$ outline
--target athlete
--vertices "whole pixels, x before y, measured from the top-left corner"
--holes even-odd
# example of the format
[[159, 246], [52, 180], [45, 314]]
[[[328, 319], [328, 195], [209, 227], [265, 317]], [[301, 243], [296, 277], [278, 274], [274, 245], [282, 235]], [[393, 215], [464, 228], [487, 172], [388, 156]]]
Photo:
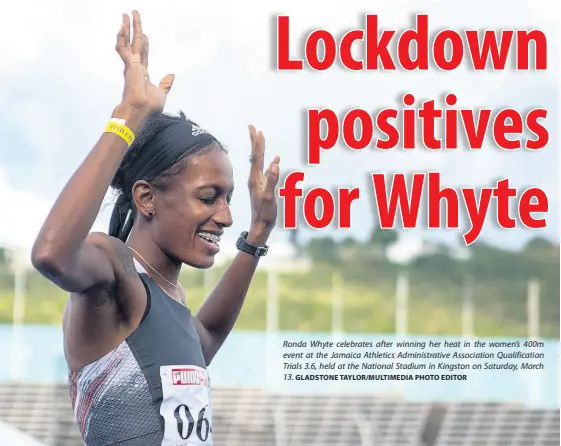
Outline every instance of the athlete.
[[[37, 270], [70, 294], [63, 318], [65, 356], [69, 367], [69, 389], [74, 412], [85, 443], [89, 446], [122, 445], [212, 445], [212, 409], [207, 368], [230, 332], [238, 316], [259, 259], [268, 250], [266, 242], [276, 222], [277, 208], [274, 192], [279, 176], [279, 157], [275, 158], [264, 174], [264, 136], [250, 125], [251, 155], [249, 186], [252, 209], [250, 225], [239, 237], [237, 245], [239, 252], [215, 288], [194, 316], [186, 306], [185, 292], [177, 280], [183, 264], [202, 269], [212, 267], [224, 229], [233, 224], [229, 206], [233, 190], [232, 167], [222, 145], [209, 133], [181, 114], [177, 117], [165, 115], [163, 109], [175, 76], [167, 74], [157, 86], [151, 83], [148, 74], [148, 39], [143, 33], [140, 15], [134, 10], [132, 43], [130, 17], [124, 13], [116, 48], [125, 65], [123, 100], [115, 107], [105, 131], [61, 193], [46, 220], [33, 247], [32, 262]], [[89, 233], [109, 185], [120, 193], [111, 218], [109, 234]]]

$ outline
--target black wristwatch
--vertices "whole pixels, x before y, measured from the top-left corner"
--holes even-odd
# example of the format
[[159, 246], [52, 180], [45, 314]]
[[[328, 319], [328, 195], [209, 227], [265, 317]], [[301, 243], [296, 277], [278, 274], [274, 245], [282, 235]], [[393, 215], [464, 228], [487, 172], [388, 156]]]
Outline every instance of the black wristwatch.
[[248, 231], [243, 231], [237, 241], [236, 245], [237, 249], [238, 249], [252, 256], [257, 257], [265, 256], [268, 251], [268, 247], [269, 246], [265, 245], [261, 247], [256, 247], [247, 242]]

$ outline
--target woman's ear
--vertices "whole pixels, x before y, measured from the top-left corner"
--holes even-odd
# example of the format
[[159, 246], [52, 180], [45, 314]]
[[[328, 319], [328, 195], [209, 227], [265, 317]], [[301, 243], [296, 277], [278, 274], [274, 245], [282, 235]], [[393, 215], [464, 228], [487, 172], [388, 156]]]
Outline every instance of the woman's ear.
[[137, 213], [142, 213], [147, 219], [153, 216], [155, 211], [154, 208], [154, 196], [153, 191], [151, 185], [147, 181], [143, 180], [139, 180], [134, 184], [132, 192], [133, 201], [136, 207]]

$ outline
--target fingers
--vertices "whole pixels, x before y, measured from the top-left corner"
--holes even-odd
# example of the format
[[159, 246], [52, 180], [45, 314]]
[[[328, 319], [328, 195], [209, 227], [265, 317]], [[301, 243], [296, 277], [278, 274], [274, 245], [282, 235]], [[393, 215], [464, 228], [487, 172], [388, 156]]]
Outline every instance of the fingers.
[[159, 88], [164, 91], [167, 95], [169, 92], [173, 84], [175, 77], [173, 74], [168, 74], [161, 80], [159, 84]]
[[265, 140], [262, 132], [257, 132], [254, 126], [250, 125], [249, 128], [252, 148], [250, 161], [251, 161], [250, 177], [249, 182], [249, 186], [256, 186], [260, 182], [263, 172], [264, 162]]
[[148, 64], [149, 46], [149, 42], [148, 38], [144, 33], [142, 36], [141, 62], [143, 66], [144, 64], [144, 67], [148, 68]]
[[147, 36], [143, 34], [140, 14], [136, 10], [132, 12], [133, 22], [133, 33], [132, 46], [130, 41], [131, 29], [130, 19], [127, 14], [123, 14], [123, 21], [117, 37], [117, 41], [116, 50], [124, 61], [128, 62], [131, 54], [136, 54], [140, 56], [141, 63], [146, 67], [148, 66], [149, 43]]
[[140, 54], [143, 46], [143, 36], [141, 20], [140, 15], [137, 11], [133, 11], [133, 31], [132, 50], [133, 54]]
[[116, 50], [122, 59], [125, 60], [130, 52], [130, 20], [127, 14], [123, 14], [123, 18], [119, 32], [117, 36]]
[[264, 197], [267, 199], [273, 200], [275, 198], [274, 194], [275, 188], [279, 180], [280, 172], [279, 165], [280, 157], [276, 156], [270, 165], [265, 176], [266, 178], [266, 182], [265, 186]]
[[251, 169], [248, 184], [250, 188], [255, 188], [258, 186], [263, 193], [263, 197], [268, 200], [274, 200], [274, 194], [275, 188], [279, 180], [280, 173], [279, 165], [280, 157], [276, 156], [268, 167], [267, 171], [263, 175], [265, 144], [265, 140], [262, 132], [257, 132], [254, 126], [250, 124], [249, 131], [252, 148], [251, 159]]

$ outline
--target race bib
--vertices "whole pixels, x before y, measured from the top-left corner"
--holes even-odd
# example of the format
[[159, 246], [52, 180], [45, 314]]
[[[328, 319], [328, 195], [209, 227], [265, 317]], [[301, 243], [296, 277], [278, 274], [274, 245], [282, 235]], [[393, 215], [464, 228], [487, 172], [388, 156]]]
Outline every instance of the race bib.
[[162, 385], [163, 399], [160, 409], [160, 413], [164, 420], [165, 425], [162, 446], [213, 446], [212, 431], [212, 413], [210, 391], [210, 384], [207, 370], [196, 366], [160, 366], [160, 373]]

